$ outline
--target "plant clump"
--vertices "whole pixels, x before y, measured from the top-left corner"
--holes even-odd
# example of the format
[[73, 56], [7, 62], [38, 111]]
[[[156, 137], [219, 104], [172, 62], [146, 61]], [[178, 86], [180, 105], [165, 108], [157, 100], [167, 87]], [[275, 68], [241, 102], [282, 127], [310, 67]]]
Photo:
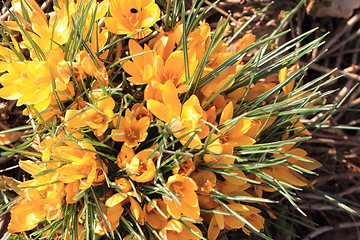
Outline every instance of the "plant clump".
[[[8, 46], [0, 47], [1, 57], [0, 97], [9, 100], [17, 100], [17, 106], [24, 106], [23, 114], [29, 117], [27, 128], [32, 130], [24, 138], [25, 142], [12, 148], [1, 146], [8, 153], [32, 154], [37, 159], [19, 160], [19, 167], [31, 175], [30, 179], [22, 182], [4, 176], [2, 180], [6, 188], [19, 194], [1, 209], [12, 212], [8, 233], [18, 233], [35, 238], [58, 239], [95, 239], [102, 235], [118, 239], [216, 239], [222, 231], [238, 230], [244, 236], [254, 234], [270, 239], [264, 232], [266, 219], [277, 218], [276, 201], [266, 198], [266, 192], [280, 192], [295, 206], [293, 191], [312, 185], [305, 175], [320, 167], [320, 163], [310, 157], [297, 145], [312, 136], [300, 119], [315, 112], [330, 110], [332, 106], [319, 104], [323, 95], [318, 90], [321, 77], [303, 85], [299, 80], [307, 69], [296, 64], [297, 60], [321, 44], [321, 37], [293, 51], [288, 51], [314, 31], [310, 31], [272, 50], [268, 48], [269, 44], [286, 33], [275, 32], [256, 40], [253, 34], [242, 34], [247, 22], [229, 38], [224, 36], [229, 28], [229, 19], [220, 19], [216, 29], [211, 29], [203, 16], [212, 6], [202, 10], [203, 1], [195, 2], [187, 13], [184, 1], [170, 1], [159, 7], [154, 1], [144, 0], [65, 1], [61, 0], [54, 1], [53, 11], [46, 15], [34, 0], [13, 0], [12, 21], [3, 21], [1, 27], [2, 35]], [[252, 58], [245, 60], [244, 56], [252, 49], [258, 50]], [[36, 146], [37, 153], [27, 151], [30, 146]], [[230, 43], [236, 47], [230, 50]]]

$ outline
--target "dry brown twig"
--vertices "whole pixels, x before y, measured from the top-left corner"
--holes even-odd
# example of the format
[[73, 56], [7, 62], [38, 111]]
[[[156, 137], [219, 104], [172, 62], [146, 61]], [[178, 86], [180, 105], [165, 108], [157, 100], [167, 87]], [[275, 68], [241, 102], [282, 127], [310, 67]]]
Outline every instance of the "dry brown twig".
[[[241, 27], [240, 23], [233, 17], [228, 13], [219, 7], [215, 6], [213, 8], [221, 14], [227, 17], [229, 17], [232, 22], [235, 23], [237, 28]], [[211, 1], [205, 0], [205, 3], [209, 6], [210, 6], [214, 3], [209, 2]]]
[[338, 196], [343, 197], [343, 196], [351, 194], [355, 192], [359, 192], [360, 190], [360, 186], [354, 186], [350, 188], [349, 188], [344, 191], [341, 192], [337, 194]]
[[[41, 9], [44, 10], [52, 3], [52, 0], [47, 0], [41, 5]], [[6, 11], [5, 13], [0, 16], [0, 21], [5, 21], [10, 15], [9, 11]], [[13, 7], [12, 7], [8, 10], [13, 11]]]
[[331, 174], [322, 177], [320, 176], [317, 180], [317, 186], [324, 184], [332, 180], [339, 180], [343, 179], [353, 181], [352, 179], [355, 177], [359, 177], [359, 173], [353, 172], [348, 173], [334, 174], [329, 175]]
[[[356, 80], [354, 81], [360, 82], [360, 75], [353, 73], [349, 73], [342, 70], [335, 70], [333, 74], [334, 76], [338, 76], [345, 75], [343, 76], [349, 79]], [[325, 67], [315, 63], [314, 63], [309, 66], [310, 69], [316, 70], [320, 72], [328, 73], [328, 72], [332, 71], [332, 69]], [[305, 65], [308, 63], [301, 61], [299, 61], [300, 65], [304, 66]]]
[[320, 204], [304, 203], [306, 204], [298, 204], [297, 206], [301, 209], [303, 209], [315, 211], [347, 211], [343, 209], [343, 208], [332, 205]]
[[338, 229], [351, 228], [356, 227], [356, 228], [360, 227], [360, 222], [345, 222], [343, 223], [338, 224], [335, 226], [326, 226], [320, 227], [315, 231], [312, 232], [303, 238], [303, 240], [309, 240], [314, 239], [318, 236], [326, 232]]
[[315, 139], [311, 139], [307, 140], [309, 144], [310, 143], [322, 143], [332, 145], [340, 145], [340, 146], [345, 144], [349, 146], [360, 146], [360, 143], [358, 143], [351, 141], [340, 141], [332, 139], [322, 138], [319, 138]]
[[[350, 31], [355, 24], [360, 20], [360, 15], [358, 14], [357, 14], [353, 16], [353, 17], [349, 19], [344, 27], [338, 29], [337, 33], [330, 39], [327, 41], [325, 45], [321, 48], [320, 52], [324, 52], [326, 49], [330, 49], [334, 44], [338, 43], [338, 41], [346, 32]], [[324, 57], [330, 54], [328, 53], [327, 53], [322, 56], [320, 57], [322, 58], [326, 58]], [[337, 48], [339, 47], [338, 45]]]

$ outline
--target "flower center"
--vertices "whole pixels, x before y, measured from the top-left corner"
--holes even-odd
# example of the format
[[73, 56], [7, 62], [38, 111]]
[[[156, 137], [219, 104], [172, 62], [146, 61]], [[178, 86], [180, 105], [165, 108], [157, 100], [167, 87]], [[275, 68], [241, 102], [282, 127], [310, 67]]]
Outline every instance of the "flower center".
[[90, 165], [84, 165], [81, 169], [80, 171], [82, 175], [83, 174], [85, 176], [89, 175], [89, 174], [91, 171], [92, 170], [92, 166]]
[[193, 163], [191, 159], [187, 159], [186, 161], [181, 164], [180, 163], [180, 167], [179, 174], [185, 174], [190, 171], [190, 170], [193, 166]]
[[171, 72], [167, 74], [166, 74], [162, 80], [163, 85], [164, 84], [168, 81], [172, 81], [174, 83], [175, 87], [177, 87], [179, 80], [179, 75], [177, 73]]
[[220, 137], [221, 142], [223, 143], [227, 143], [229, 139], [228, 140], [229, 131], [225, 133]]
[[181, 194], [182, 193], [183, 185], [183, 184], [179, 182], [175, 182], [172, 186], [173, 192]]
[[94, 123], [99, 124], [105, 124], [107, 121], [107, 116], [102, 114], [98, 114], [94, 117], [93, 121]]
[[145, 163], [140, 163], [138, 170], [138, 174], [141, 175], [145, 172], [147, 171], [147, 167]]
[[139, 139], [139, 132], [136, 130], [132, 129], [128, 129], [127, 133], [126, 134], [126, 138], [130, 141], [132, 142], [138, 139]]
[[28, 78], [28, 73], [26, 72], [22, 72], [21, 75], [21, 77], [26, 78]]

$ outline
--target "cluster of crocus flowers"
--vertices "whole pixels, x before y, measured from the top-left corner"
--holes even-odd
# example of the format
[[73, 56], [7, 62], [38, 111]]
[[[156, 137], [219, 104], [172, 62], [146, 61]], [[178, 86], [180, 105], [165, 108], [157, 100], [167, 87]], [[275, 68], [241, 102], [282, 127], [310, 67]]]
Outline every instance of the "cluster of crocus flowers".
[[[26, 105], [24, 114], [29, 115], [34, 126], [34, 143], [42, 157], [39, 161], [21, 160], [18, 166], [31, 175], [31, 179], [24, 182], [13, 181], [11, 186], [20, 196], [11, 207], [10, 232], [30, 231], [37, 226], [47, 226], [39, 234], [50, 234], [50, 238], [68, 233], [78, 239], [89, 239], [96, 234], [113, 238], [117, 235], [125, 239], [216, 239], [221, 231], [241, 230], [240, 235], [264, 230], [265, 214], [258, 206], [266, 192], [276, 191], [280, 184], [285, 183], [285, 188], [312, 185], [301, 173], [308, 172], [322, 166], [316, 160], [309, 158], [304, 150], [285, 143], [266, 152], [260, 151], [261, 155], [242, 153], [243, 149], [256, 149], [257, 144], [264, 146], [268, 143], [309, 135], [303, 124], [289, 117], [281, 130], [288, 133], [281, 135], [275, 133], [281, 121], [281, 107], [262, 110], [264, 114], [247, 113], [257, 99], [281, 84], [276, 91], [261, 101], [261, 107], [275, 104], [275, 95], [280, 102], [290, 98], [296, 101], [310, 95], [301, 91], [292, 96], [294, 82], [287, 80], [296, 69], [296, 65], [288, 70], [285, 66], [280, 72], [237, 87], [240, 82], [248, 77], [246, 62], [242, 60], [245, 52], [256, 42], [253, 34], [245, 34], [231, 50], [223, 39], [229, 26], [218, 24], [219, 35], [214, 36], [205, 20], [191, 29], [184, 26], [184, 19], [171, 28], [160, 28], [147, 43], [142, 44], [137, 39], [148, 37], [160, 16], [160, 7], [153, 1], [141, 0], [69, 1], [58, 1], [49, 19], [34, 0], [13, 1], [15, 21], [2, 22], [9, 30], [21, 32], [22, 40], [19, 44], [11, 35], [13, 47], [8, 49], [1, 47], [0, 78], [0, 97], [9, 100], [17, 100], [17, 106]], [[294, 106], [290, 103], [281, 105], [290, 111]], [[263, 136], [270, 132], [274, 135], [271, 139]], [[117, 39], [117, 35], [126, 35], [121, 40]], [[29, 56], [23, 54], [24, 50], [29, 51]]]

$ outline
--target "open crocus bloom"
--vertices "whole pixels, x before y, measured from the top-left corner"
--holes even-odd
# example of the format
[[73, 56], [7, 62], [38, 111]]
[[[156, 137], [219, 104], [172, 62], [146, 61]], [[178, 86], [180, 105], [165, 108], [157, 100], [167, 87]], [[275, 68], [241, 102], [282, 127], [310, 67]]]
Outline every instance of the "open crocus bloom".
[[180, 203], [176, 203], [173, 199], [163, 196], [164, 199], [167, 206], [167, 210], [173, 217], [178, 219], [182, 215], [194, 219], [198, 219], [200, 215], [200, 209], [198, 203], [198, 198], [196, 193], [197, 187], [196, 183], [193, 179], [189, 177], [185, 177], [181, 175], [176, 174], [168, 178], [167, 185], [171, 191], [177, 194], [177, 198]]
[[105, 22], [106, 26], [110, 32], [117, 34], [131, 35], [138, 32], [139, 33], [131, 37], [136, 39], [143, 38], [152, 32], [150, 29], [143, 29], [153, 25], [158, 19], [160, 15], [160, 10], [158, 6], [154, 0], [112, 0], [109, 4], [109, 9], [112, 16], [105, 18]]

